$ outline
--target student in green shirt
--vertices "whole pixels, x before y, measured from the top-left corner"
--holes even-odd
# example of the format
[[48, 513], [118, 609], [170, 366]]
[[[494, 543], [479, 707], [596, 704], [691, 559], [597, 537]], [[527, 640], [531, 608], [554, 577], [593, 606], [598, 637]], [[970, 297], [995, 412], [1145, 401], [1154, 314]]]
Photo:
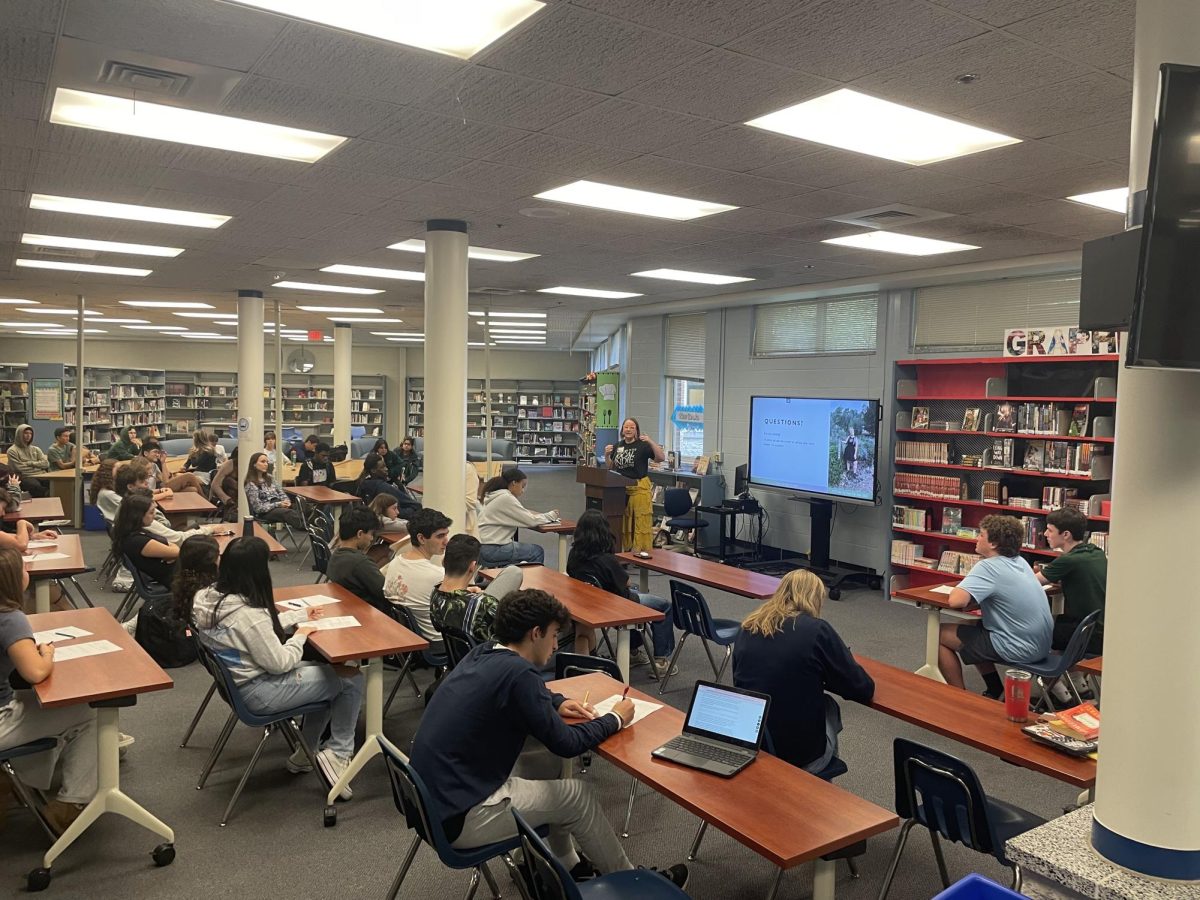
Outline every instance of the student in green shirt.
[[478, 570], [481, 545], [477, 539], [467, 534], [457, 534], [448, 541], [443, 559], [444, 580], [433, 588], [430, 600], [430, 617], [434, 627], [440, 630], [446, 625], [464, 630], [464, 622], [468, 605], [472, 598], [478, 597], [478, 605], [471, 624], [471, 636], [480, 643], [492, 640], [492, 628], [498, 602], [510, 592], [520, 589], [523, 576], [519, 567], [510, 565], [497, 575], [483, 591], [472, 583]]
[[[1060, 585], [1063, 594], [1064, 612], [1056, 619], [1052, 640], [1052, 648], [1063, 651], [1080, 622], [1091, 612], [1104, 609], [1106, 593], [1107, 558], [1099, 547], [1087, 542], [1087, 520], [1079, 511], [1065, 508], [1049, 512], [1045, 534], [1049, 547], [1062, 553], [1054, 560], [1038, 569], [1037, 578], [1041, 583]], [[1101, 616], [1101, 624], [1095, 629], [1087, 653], [1098, 654], [1102, 653], [1103, 625]]]

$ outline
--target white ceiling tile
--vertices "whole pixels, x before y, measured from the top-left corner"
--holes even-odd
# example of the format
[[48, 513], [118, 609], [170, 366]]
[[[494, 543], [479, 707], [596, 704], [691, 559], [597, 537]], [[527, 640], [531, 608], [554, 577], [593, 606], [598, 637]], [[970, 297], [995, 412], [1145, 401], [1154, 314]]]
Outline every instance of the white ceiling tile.
[[1028, 175], [1004, 180], [1004, 185], [1018, 191], [1053, 198], [1063, 198], [1079, 194], [1125, 186], [1129, 180], [1127, 167], [1114, 163], [1102, 162], [1092, 162], [1085, 165], [1050, 173], [1032, 173]]
[[476, 61], [486, 66], [606, 94], [617, 94], [700, 56], [706, 48], [696, 42], [643, 28], [566, 4], [555, 4], [533, 18], [519, 40], [510, 41], [477, 55]]
[[916, 205], [921, 205], [926, 196], [948, 192], [974, 186], [978, 182], [949, 175], [928, 171], [926, 167], [890, 175], [877, 176], [840, 186], [845, 192], [871, 198], [882, 203], [898, 202]]
[[1021, 203], [1034, 202], [1041, 198], [990, 183], [948, 192], [930, 194], [923, 199], [921, 205], [926, 208], [962, 215], [969, 215], [977, 212], [1007, 207]]
[[707, 218], [707, 226], [717, 229], [733, 231], [766, 233], [798, 225], [805, 221], [807, 217], [752, 207], [744, 207]]
[[756, 29], [784, 15], [794, 8], [794, 0], [740, 0], [736, 2], [708, 2], [698, 3], [693, 0], [656, 0], [649, 2], [642, 0], [573, 0], [574, 5], [583, 7], [647, 27], [677, 34], [709, 44], [720, 46], [741, 35]]
[[710, 181], [700, 185], [696, 189], [697, 194], [707, 200], [741, 207], [756, 206], [769, 201], [785, 199], [809, 191], [806, 187], [794, 183], [738, 173], [726, 173], [717, 176]]
[[291, 83], [255, 76], [242, 79], [225, 102], [222, 112], [232, 116], [350, 137], [357, 136], [396, 112], [396, 107], [380, 101], [329, 92], [310, 86]]
[[314, 166], [314, 170], [327, 167], [386, 176], [393, 176], [417, 181], [430, 180], [460, 166], [466, 161], [463, 157], [365, 140], [355, 139], [345, 144]]
[[536, 131], [603, 101], [606, 97], [551, 82], [522, 77], [511, 73], [478, 67], [473, 67], [447, 80], [417, 103], [420, 107], [443, 115]]
[[[147, 190], [144, 203], [169, 208], [236, 216], [250, 209], [259, 201], [252, 196], [239, 197], [217, 196], [187, 191], [180, 191], [162, 187], [155, 187]], [[188, 229], [188, 234], [194, 234], [196, 229]]]
[[1081, 60], [1092, 66], [1106, 68], [1132, 63], [1134, 47], [1134, 3], [1123, 0], [1075, 0], [1067, 4], [1009, 26], [1010, 32], [1066, 56]]
[[170, 167], [228, 176], [234, 178], [290, 183], [311, 164], [289, 160], [277, 159], [260, 156], [199, 147], [186, 146], [179, 149]]
[[1108, 74], [1093, 74], [1067, 82], [1044, 86], [1026, 93], [974, 107], [962, 113], [962, 117], [977, 125], [1020, 137], [1041, 138], [1127, 117], [1131, 101], [1131, 89], [1128, 83]]
[[1131, 136], [1129, 116], [1109, 122], [1051, 136], [1044, 139], [1044, 143], [1062, 147], [1076, 153], [1096, 158], [1117, 161], [1128, 161]]
[[37, 119], [41, 117], [46, 86], [39, 82], [18, 80], [10, 78], [0, 78], [0, 116], [4, 119], [12, 118], [29, 119]]
[[1045, 174], [1088, 165], [1092, 159], [1040, 141], [1025, 141], [1021, 143], [993, 149], [923, 166], [922, 171], [947, 174], [989, 183], [1006, 182], [1038, 174]]
[[170, 142], [146, 139], [81, 128], [43, 123], [41, 129], [41, 147], [47, 151], [83, 157], [111, 157], [148, 166], [163, 167], [171, 164], [180, 155], [181, 145]]
[[510, 165], [519, 165], [529, 169], [553, 172], [582, 178], [594, 172], [633, 158], [633, 152], [573, 140], [543, 133], [529, 135], [489, 155], [487, 161]]
[[508, 198], [526, 197], [562, 185], [562, 176], [544, 172], [539, 172], [475, 160], [438, 178], [439, 183], [470, 190], [479, 190]]
[[896, 174], [913, 168], [906, 164], [867, 155], [835, 149], [816, 149], [819, 145], [796, 141], [798, 145], [809, 149], [805, 155], [754, 170], [752, 174], [796, 183], [815, 188], [827, 188], [882, 175]]
[[730, 49], [826, 78], [841, 81], [850, 81], [910, 58], [934, 51], [982, 33], [985, 27], [916, 0], [889, 0], [885, 4], [873, 0], [803, 0], [792, 15], [729, 43]]
[[0, 27], [0, 78], [36, 82], [46, 82], [49, 73], [54, 40], [53, 35], [19, 28]]
[[794, 158], [813, 151], [811, 144], [771, 132], [742, 125], [731, 125], [692, 140], [682, 141], [658, 151], [657, 155], [736, 172], [746, 172]]
[[65, 0], [0, 0], [0, 21], [8, 26], [52, 33], [57, 31]]
[[181, 169], [164, 168], [159, 170], [152, 183], [153, 188], [176, 192], [207, 195], [216, 198], [226, 198], [254, 202], [264, 199], [280, 187], [279, 183], [232, 178], [214, 173], [189, 171]]
[[513, 143], [525, 136], [526, 132], [499, 125], [482, 123], [455, 117], [440, 115], [411, 107], [407, 107], [397, 111], [390, 120], [383, 121], [364, 136], [374, 141], [480, 159]]
[[650, 191], [677, 195], [700, 196], [693, 193], [699, 186], [709, 182], [721, 174], [719, 170], [652, 155], [646, 155], [619, 164], [596, 173], [592, 180]]
[[36, 119], [14, 118], [5, 116], [0, 119], [4, 127], [0, 128], [0, 146], [31, 148], [37, 144], [37, 129], [38, 123]]
[[[994, 26], [1005, 26], [1034, 16], [1051, 8], [1063, 5], [1070, 0], [930, 0], [935, 4]], [[1127, 0], [1113, 0], [1113, 2], [1127, 2]]]
[[28, 148], [0, 145], [0, 170], [8, 171], [27, 172], [31, 170], [32, 166], [33, 152]]
[[470, 219], [503, 202], [506, 198], [474, 189], [470, 190], [430, 183], [422, 185], [404, 194], [398, 201], [411, 210], [404, 217], [409, 220], [426, 220], [435, 218]]
[[265, 231], [273, 235], [302, 238], [310, 236], [323, 229], [335, 226], [347, 220], [350, 215], [343, 211], [308, 207], [304, 206], [274, 205], [269, 200], [258, 204], [222, 227], [228, 230], [221, 236], [235, 247], [238, 235]]
[[872, 198], [830, 190], [818, 190], [759, 204], [765, 208], [798, 216], [804, 219], [818, 219], [863, 210], [880, 204]]
[[619, 99], [612, 99], [582, 112], [544, 130], [550, 134], [605, 146], [645, 153], [653, 152], [661, 147], [683, 141], [695, 139], [720, 127], [716, 121]]

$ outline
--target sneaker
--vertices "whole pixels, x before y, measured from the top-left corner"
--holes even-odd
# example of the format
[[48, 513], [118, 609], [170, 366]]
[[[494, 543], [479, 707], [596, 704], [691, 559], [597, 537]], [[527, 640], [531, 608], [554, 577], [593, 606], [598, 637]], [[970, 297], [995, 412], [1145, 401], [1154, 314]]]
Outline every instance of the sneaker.
[[[329, 749], [322, 749], [316, 755], [316, 761], [330, 788], [334, 785], [349, 765], [349, 759], [339, 756]], [[350, 800], [353, 796], [351, 787], [345, 786], [338, 795], [341, 800]]]
[[576, 865], [572, 867], [569, 873], [572, 879], [576, 883], [581, 883], [599, 877], [601, 873], [595, 867], [587, 858], [580, 854], [579, 861]]
[[[660, 677], [671, 677], [679, 674], [679, 665], [670, 666], [670, 657], [656, 657], [654, 662], [657, 672]], [[670, 670], [668, 673], [668, 667]]]
[[119, 758], [124, 758], [127, 751], [135, 742], [135, 738], [131, 735], [123, 733], [119, 733], [118, 745]]
[[631, 651], [629, 659], [631, 666], [644, 666], [649, 664], [649, 658], [644, 648], [639, 647], [635, 650]]
[[687, 866], [682, 864], [678, 864], [662, 869], [655, 867], [648, 868], [647, 871], [655, 872], [663, 877], [682, 890], [686, 885], [688, 880], [689, 874]]
[[61, 835], [78, 817], [84, 808], [83, 804], [69, 803], [55, 799], [46, 803], [42, 811], [42, 815], [51, 828], [56, 834]]
[[313, 767], [303, 747], [298, 747], [288, 758], [285, 765], [287, 771], [293, 774], [301, 774], [313, 771]]

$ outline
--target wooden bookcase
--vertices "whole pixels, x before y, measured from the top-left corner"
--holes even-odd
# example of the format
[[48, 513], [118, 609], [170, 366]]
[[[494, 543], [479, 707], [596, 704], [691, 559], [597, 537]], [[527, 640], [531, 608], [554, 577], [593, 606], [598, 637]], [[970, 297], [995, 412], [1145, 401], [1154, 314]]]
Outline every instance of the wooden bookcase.
[[0, 364], [0, 442], [5, 448], [14, 441], [17, 427], [29, 421], [29, 385], [26, 364]]

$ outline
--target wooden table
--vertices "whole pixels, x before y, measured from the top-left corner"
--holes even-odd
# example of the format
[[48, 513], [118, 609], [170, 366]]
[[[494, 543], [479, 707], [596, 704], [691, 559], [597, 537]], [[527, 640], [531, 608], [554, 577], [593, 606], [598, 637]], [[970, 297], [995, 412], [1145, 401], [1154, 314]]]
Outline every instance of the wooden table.
[[1085, 675], [1098, 677], [1102, 675], [1102, 657], [1093, 657], [1093, 658], [1081, 660], [1075, 667], [1075, 670], [1083, 672]]
[[73, 823], [45, 854], [43, 864], [46, 869], [95, 821], [105, 813], [119, 814], [160, 836], [168, 843], [156, 849], [154, 859], [164, 865], [174, 857], [173, 830], [121, 791], [119, 765], [119, 707], [135, 705], [138, 694], [173, 688], [173, 681], [105, 608], [90, 608], [78, 610], [37, 614], [29, 618], [33, 631], [39, 631], [74, 625], [92, 633], [75, 641], [55, 642], [56, 648], [74, 643], [107, 640], [122, 648], [119, 652], [56, 662], [49, 678], [33, 687], [41, 707], [54, 708], [89, 703], [97, 708], [98, 789], [96, 794]]
[[532, 530], [545, 534], [555, 534], [558, 538], [558, 572], [566, 573], [569, 548], [569, 537], [575, 532], [576, 522], [568, 520], [562, 520], [558, 522], [532, 526]]
[[208, 517], [217, 507], [201, 495], [193, 492], [177, 492], [170, 497], [155, 501], [173, 527], [178, 529], [186, 526], [188, 518], [194, 516]]
[[[276, 558], [287, 553], [286, 548], [267, 530], [256, 520], [253, 524], [253, 534], [267, 542], [270, 558]], [[223, 554], [230, 543], [237, 537], [241, 535], [241, 531], [231, 524], [228, 529], [234, 533], [214, 536], [219, 548], [219, 553]]]
[[381, 752], [377, 738], [383, 734], [383, 656], [406, 653], [429, 648], [429, 643], [341, 586], [331, 583], [275, 588], [272, 596], [278, 605], [281, 601], [315, 595], [324, 595], [338, 599], [338, 603], [320, 607], [323, 619], [338, 616], [354, 616], [361, 624], [357, 627], [312, 633], [307, 640], [331, 663], [362, 661], [365, 701], [364, 712], [365, 736], [362, 744], [345, 771], [331, 789], [327, 797], [327, 804], [332, 806], [336, 798], [370, 759]]
[[[352, 460], [348, 459], [334, 464], [335, 474], [339, 480], [345, 480], [356, 479], [361, 472], [362, 466], [362, 459]], [[281, 485], [289, 486], [294, 484], [300, 465], [289, 462], [286, 462], [276, 481]]]
[[[543, 566], [522, 566], [522, 588], [533, 588], [546, 591], [558, 599], [569, 611], [574, 621], [591, 628], [617, 628], [616, 661], [625, 680], [629, 681], [630, 626], [640, 626], [665, 619], [665, 613], [616, 595]], [[484, 574], [494, 578], [501, 569], [488, 569]]]
[[[36, 613], [50, 613], [50, 582], [62, 577], [81, 574], [92, 570], [84, 561], [79, 535], [59, 535], [54, 546], [28, 550], [26, 555], [32, 555], [33, 559], [25, 563], [25, 568], [35, 586]], [[43, 557], [66, 553], [67, 559], [39, 559]]]
[[75, 470], [73, 469], [55, 470], [36, 476], [46, 482], [50, 492], [50, 496], [59, 499], [64, 511], [64, 517], [75, 522], [77, 505], [74, 488], [75, 476]]
[[4, 522], [14, 522], [24, 519], [36, 524], [41, 521], [65, 518], [62, 504], [58, 497], [32, 498], [21, 503], [19, 508], [16, 512], [4, 513]]
[[361, 501], [354, 495], [333, 489], [327, 486], [314, 486], [290, 486], [285, 488], [285, 492], [302, 498], [307, 502], [319, 505], [327, 505], [331, 507], [334, 527], [333, 532], [337, 537], [342, 505]]
[[649, 558], [642, 558], [631, 552], [617, 554], [618, 561], [640, 567], [640, 591], [645, 592], [649, 591], [648, 578], [649, 571], [654, 571], [694, 583], [712, 587], [752, 599], [765, 599], [771, 597], [780, 584], [780, 579], [759, 573], [680, 553], [663, 550], [653, 550]]
[[[894, 814], [764, 752], [748, 768], [728, 779], [650, 756], [651, 751], [682, 732], [685, 714], [666, 704], [646, 718], [603, 741], [595, 752], [779, 867], [767, 898], [774, 898], [784, 871], [809, 860], [816, 863], [813, 900], [832, 900], [835, 892], [835, 862], [820, 857], [891, 829], [900, 821]], [[547, 686], [567, 697], [581, 700], [587, 692], [594, 701], [619, 693], [624, 686], [601, 673], [550, 682]], [[656, 703], [661, 701], [632, 688], [629, 696]]]

